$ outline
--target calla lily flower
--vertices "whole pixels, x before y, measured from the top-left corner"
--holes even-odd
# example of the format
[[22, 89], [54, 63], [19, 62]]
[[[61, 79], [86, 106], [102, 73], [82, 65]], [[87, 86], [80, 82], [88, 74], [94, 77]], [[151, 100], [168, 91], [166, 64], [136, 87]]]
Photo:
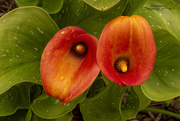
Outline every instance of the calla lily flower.
[[116, 83], [121, 86], [129, 85], [130, 86], [136, 86], [140, 85], [146, 81], [148, 79], [152, 72], [155, 63], [156, 57], [156, 48], [154, 39], [153, 34], [149, 25], [147, 21], [142, 17], [137, 15], [134, 15], [130, 17], [128, 16], [121, 16], [116, 18], [108, 23], [104, 28], [100, 36], [100, 37], [97, 50], [97, 58], [98, 64], [103, 74], [110, 80]]
[[58, 98], [63, 103], [69, 102], [70, 101], [78, 96], [86, 90], [93, 82], [97, 76], [100, 70], [97, 64], [96, 58], [96, 54], [98, 39], [93, 36], [89, 34], [88, 35], [85, 31], [78, 27], [72, 26], [64, 28], [63, 29], [56, 33], [46, 46], [44, 50], [42, 55], [40, 68], [41, 76], [42, 83], [46, 93], [50, 96]]

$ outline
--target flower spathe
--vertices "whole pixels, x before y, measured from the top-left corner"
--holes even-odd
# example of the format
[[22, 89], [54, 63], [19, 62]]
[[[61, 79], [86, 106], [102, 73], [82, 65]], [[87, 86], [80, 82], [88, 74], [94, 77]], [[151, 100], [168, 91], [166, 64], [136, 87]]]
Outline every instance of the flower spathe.
[[42, 83], [46, 93], [50, 96], [58, 98], [63, 103], [69, 102], [70, 101], [78, 96], [86, 90], [93, 82], [97, 76], [100, 70], [97, 64], [96, 57], [96, 53], [98, 40], [93, 36], [89, 34], [88, 35], [85, 31], [78, 27], [73, 26], [69, 26], [69, 27], [64, 28], [57, 32], [54, 36], [49, 42], [45, 48], [42, 55], [40, 68], [41, 76]]
[[100, 68], [103, 74], [110, 80], [120, 85], [121, 86], [129, 85], [130, 86], [136, 86], [140, 85], [146, 81], [149, 77], [152, 72], [155, 63], [156, 57], [156, 48], [154, 39], [153, 34], [149, 25], [147, 21], [142, 17], [137, 15], [134, 15], [130, 17], [128, 16], [120, 16], [109, 22], [104, 28], [100, 36], [100, 37], [97, 50], [97, 61]]

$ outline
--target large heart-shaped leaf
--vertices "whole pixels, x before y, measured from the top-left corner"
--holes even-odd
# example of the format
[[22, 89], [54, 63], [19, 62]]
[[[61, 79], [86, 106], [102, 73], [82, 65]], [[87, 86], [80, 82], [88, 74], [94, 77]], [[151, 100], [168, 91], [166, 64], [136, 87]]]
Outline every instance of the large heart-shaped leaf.
[[14, 113], [15, 113], [18, 108], [28, 108], [30, 104], [30, 89], [33, 84], [31, 83], [21, 83], [23, 84], [19, 84], [14, 86], [10, 89], [4, 93], [0, 95], [0, 116], [5, 116], [10, 115]]
[[39, 69], [40, 67], [40, 61], [42, 52], [46, 44], [53, 36], [58, 30], [58, 28], [56, 25], [46, 12], [42, 9], [38, 7], [21, 7], [12, 11], [0, 18], [0, 95], [11, 87], [19, 83], [24, 82], [32, 82], [37, 84], [41, 84], [40, 73]]
[[83, 0], [84, 2], [96, 9], [100, 11], [105, 11], [109, 9], [118, 3], [120, 0], [110, 0], [112, 1], [108, 0]]
[[180, 64], [179, 66], [180, 60], [179, 56], [180, 57], [179, 53], [180, 49], [180, 36], [179, 32], [180, 24], [179, 18], [180, 20], [180, 6], [176, 3], [171, 0], [158, 0], [160, 1], [153, 0], [149, 0], [145, 5], [145, 7], [140, 10], [136, 13], [144, 17], [149, 23], [152, 29], [156, 43], [157, 51], [157, 57], [154, 69], [151, 76], [147, 82], [146, 82], [142, 85], [142, 89], [146, 96], [152, 100], [161, 101], [167, 100], [175, 97], [180, 96], [180, 80]]
[[89, 34], [91, 34], [99, 38], [100, 35], [102, 30], [106, 24], [107, 23], [118, 16], [122, 15], [123, 12], [126, 5], [128, 1], [124, 0], [122, 0], [117, 4], [109, 10], [104, 12], [98, 11], [83, 2], [83, 0], [65, 0], [64, 3], [63, 7], [60, 12], [54, 15], [52, 15], [52, 17], [55, 21], [58, 24], [59, 28], [63, 28], [67, 26], [77, 26], [81, 28], [87, 32]]
[[37, 6], [41, 7], [46, 10], [49, 14], [54, 14], [60, 11], [63, 5], [63, 1], [65, 0], [16, 0], [17, 4], [20, 6]]
[[86, 91], [79, 96], [73, 100], [67, 103], [61, 103], [59, 99], [52, 97], [47, 96], [45, 93], [39, 97], [35, 100], [34, 99], [34, 103], [31, 106], [32, 109], [34, 113], [38, 116], [42, 118], [49, 119], [53, 119], [58, 118], [66, 114], [76, 107], [77, 103], [82, 102], [80, 101], [84, 100], [85, 96], [87, 95], [87, 91]]
[[156, 40], [160, 40], [158, 41], [156, 41], [157, 49], [157, 58], [154, 69], [151, 76], [150, 77], [147, 82], [146, 82], [142, 85], [142, 89], [143, 91], [150, 99], [158, 101], [163, 101], [168, 100], [175, 97], [180, 96], [180, 51], [180, 41], [169, 33], [168, 31], [164, 30], [158, 30], [154, 31], [154, 36]]

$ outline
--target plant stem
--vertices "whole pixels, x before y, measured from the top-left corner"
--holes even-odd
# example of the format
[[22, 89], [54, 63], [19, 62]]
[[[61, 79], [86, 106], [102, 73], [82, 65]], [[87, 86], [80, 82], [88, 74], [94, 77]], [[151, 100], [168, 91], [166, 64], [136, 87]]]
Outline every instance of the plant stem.
[[158, 109], [150, 108], [146, 108], [142, 110], [144, 111], [148, 111], [160, 113], [167, 115], [168, 115], [178, 118], [176, 119], [180, 119], [180, 115], [169, 111]]

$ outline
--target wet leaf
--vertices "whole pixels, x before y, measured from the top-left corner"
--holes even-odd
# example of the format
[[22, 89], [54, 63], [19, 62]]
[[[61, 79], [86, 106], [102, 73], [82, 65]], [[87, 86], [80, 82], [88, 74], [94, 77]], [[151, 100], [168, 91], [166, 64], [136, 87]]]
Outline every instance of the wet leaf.
[[49, 14], [54, 14], [60, 11], [63, 5], [63, 1], [65, 0], [16, 0], [17, 4], [20, 6], [37, 6], [41, 7], [46, 10]]
[[1, 94], [13, 86], [19, 83], [24, 82], [30, 82], [38, 84], [41, 84], [40, 73], [40, 61], [42, 52], [44, 48], [47, 43], [53, 36], [58, 30], [58, 28], [56, 25], [49, 16], [44, 10], [38, 7], [21, 7], [12, 11], [0, 18], [0, 54], [0, 94]]
[[149, 23], [152, 29], [156, 43], [157, 53], [157, 57], [153, 72], [147, 82], [146, 82], [141, 86], [143, 91], [146, 96], [152, 100], [159, 101], [163, 101], [168, 100], [175, 97], [180, 96], [180, 88], [179, 90], [180, 85], [179, 81], [180, 77], [180, 64], [179, 66], [180, 60], [179, 56], [180, 57], [179, 53], [180, 49], [180, 36], [179, 32], [180, 24], [179, 18], [180, 20], [180, 6], [176, 3], [171, 0], [158, 0], [160, 1], [153, 0], [149, 0], [142, 9], [136, 12], [136, 14], [138, 14], [144, 17]]
[[100, 11], [105, 11], [109, 9], [118, 3], [120, 0], [110, 0], [112, 1], [108, 0], [83, 0], [84, 2], [96, 9]]
[[30, 103], [30, 89], [33, 84], [31, 83], [20, 83], [22, 84], [18, 84], [14, 86], [4, 93], [0, 95], [0, 116], [5, 116], [10, 115], [16, 112], [17, 109], [27, 109], [29, 107]]
[[83, 118], [87, 121], [110, 121], [108, 120], [115, 121], [120, 121], [122, 118], [119, 111], [119, 104], [121, 104], [121, 100], [125, 91], [126, 91], [126, 87], [121, 87], [118, 85], [112, 82], [109, 82], [109, 83], [103, 94], [97, 98], [94, 99], [94, 100], [86, 98], [83, 102], [80, 103], [80, 109], [83, 115]]
[[123, 12], [125, 7], [126, 7], [127, 2], [126, 0], [122, 0], [117, 4], [109, 10], [104, 12], [98, 11], [93, 8], [85, 3], [84, 4], [83, 0], [65, 0], [64, 3], [63, 7], [61, 10], [61, 11], [54, 15], [51, 15], [52, 17], [59, 27], [59, 28], [63, 28], [67, 26], [77, 26], [81, 28], [87, 32], [89, 34], [91, 34], [99, 38], [99, 34], [100, 35], [103, 28], [108, 22], [118, 16], [122, 15]]
[[73, 100], [67, 103], [61, 103], [59, 99], [52, 97], [50, 97], [44, 93], [44, 94], [37, 98], [31, 106], [33, 112], [39, 117], [47, 119], [52, 119], [59, 118], [64, 115], [68, 113], [73, 109], [76, 107], [77, 103], [81, 102], [85, 97], [87, 93], [87, 91], [86, 91], [79, 96]]

